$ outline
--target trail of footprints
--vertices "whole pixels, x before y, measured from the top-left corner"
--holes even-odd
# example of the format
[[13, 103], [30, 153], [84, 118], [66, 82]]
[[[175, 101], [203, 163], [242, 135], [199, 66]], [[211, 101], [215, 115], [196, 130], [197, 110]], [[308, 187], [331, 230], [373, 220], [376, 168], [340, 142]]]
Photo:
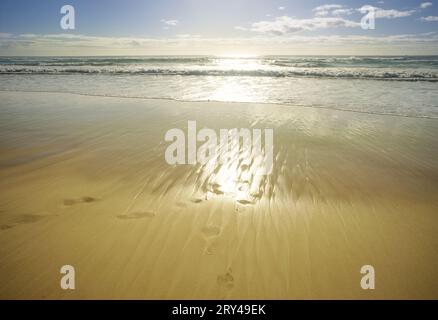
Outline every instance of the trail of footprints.
[[[0, 230], [7, 230], [23, 224], [25, 224], [37, 222], [43, 219], [51, 217], [58, 216], [58, 214], [54, 214], [47, 211], [40, 211], [42, 212], [30, 213], [18, 215], [9, 223], [0, 225]], [[62, 203], [64, 207], [68, 207], [76, 205], [82, 203], [92, 203], [99, 200], [97, 198], [89, 196], [82, 196], [84, 197], [76, 198], [64, 199]]]
[[[200, 230], [206, 242], [206, 245], [204, 250], [204, 254], [209, 255], [213, 255], [215, 251], [216, 245], [216, 241], [221, 232], [220, 226], [209, 224], [201, 228]], [[231, 268], [227, 268], [229, 269], [223, 274], [218, 275], [216, 281], [218, 286], [222, 289], [226, 291], [231, 291], [234, 287], [234, 277]], [[198, 204], [208, 199], [203, 199], [199, 197], [190, 199], [191, 203]], [[179, 208], [186, 208], [188, 207], [187, 203], [183, 202], [176, 202], [175, 205]], [[247, 204], [242, 202], [236, 201], [242, 204]]]
[[[205, 254], [209, 255], [213, 254], [214, 249], [215, 239], [220, 234], [221, 228], [215, 225], [207, 225], [201, 228], [201, 233], [204, 235], [207, 245], [206, 244]], [[50, 215], [34, 214], [25, 214], [18, 217], [17, 220], [12, 223], [0, 225], [0, 230], [6, 230], [21, 224], [36, 222], [49, 216]], [[217, 284], [222, 288], [226, 290], [231, 290], [234, 286], [234, 278], [230, 267], [225, 274], [218, 275], [217, 280]], [[118, 215], [117, 218], [122, 220], [126, 220], [148, 218], [152, 218], [156, 216], [155, 212], [149, 211], [135, 211], [130, 213]], [[63, 206], [68, 207], [75, 206], [81, 204], [89, 204], [98, 201], [99, 199], [89, 196], [84, 196], [79, 198], [69, 198], [63, 200]], [[196, 198], [189, 200], [193, 203], [198, 204], [204, 200], [200, 198]], [[176, 206], [180, 208], [186, 208], [187, 204], [183, 202], [177, 202]]]
[[[221, 232], [221, 227], [213, 224], [208, 224], [201, 228], [200, 231], [202, 234], [206, 243], [204, 254], [209, 255], [213, 255], [215, 251], [216, 247], [216, 241]], [[226, 291], [231, 291], [234, 287], [234, 277], [232, 273], [232, 269], [228, 268], [226, 272], [217, 276], [216, 281], [217, 285], [222, 289]], [[190, 199], [191, 203], [198, 204], [202, 203], [205, 199], [199, 197]], [[175, 203], [175, 206], [179, 208], [187, 208], [188, 204], [180, 201]]]
[[[216, 245], [215, 239], [220, 235], [221, 229], [220, 227], [213, 225], [207, 225], [201, 229], [206, 241], [206, 247], [204, 253], [208, 255], [214, 254], [215, 245]], [[223, 274], [218, 275], [216, 280], [219, 287], [226, 291], [232, 290], [234, 286], [234, 279], [231, 268], [228, 268], [227, 272]]]

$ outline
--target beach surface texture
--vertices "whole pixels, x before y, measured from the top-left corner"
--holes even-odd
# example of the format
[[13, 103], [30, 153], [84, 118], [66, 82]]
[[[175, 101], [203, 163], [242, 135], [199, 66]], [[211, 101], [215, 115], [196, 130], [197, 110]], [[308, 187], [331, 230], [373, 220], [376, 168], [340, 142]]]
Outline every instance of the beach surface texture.
[[[0, 298], [71, 299], [325, 299], [438, 298], [438, 121], [433, 118], [397, 115], [387, 115], [265, 103], [192, 101], [187, 102], [159, 99], [104, 97], [65, 93], [2, 91], [0, 97]], [[169, 165], [165, 160], [165, 151], [169, 144], [164, 138], [169, 129], [178, 128], [186, 132], [188, 120], [196, 121], [198, 129], [272, 128], [274, 133], [273, 172], [262, 178], [245, 175], [242, 167], [223, 168], [219, 164]], [[64, 264], [75, 267], [76, 290], [62, 290], [60, 269]], [[361, 268], [371, 264], [375, 270], [375, 290], [361, 289]]]

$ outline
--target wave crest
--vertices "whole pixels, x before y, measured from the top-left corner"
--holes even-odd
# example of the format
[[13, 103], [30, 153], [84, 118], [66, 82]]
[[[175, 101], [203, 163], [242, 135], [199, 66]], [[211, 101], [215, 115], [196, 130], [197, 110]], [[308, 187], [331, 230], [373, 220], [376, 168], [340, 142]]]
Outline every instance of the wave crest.
[[401, 70], [382, 68], [377, 69], [363, 68], [330, 68], [298, 67], [283, 69], [262, 69], [248, 70], [208, 68], [204, 69], [200, 68], [146, 68], [141, 66], [119, 67], [92, 66], [88, 65], [83, 67], [79, 66], [72, 67], [66, 66], [37, 66], [15, 65], [0, 65], [0, 74], [96, 74], [119, 75], [154, 75], [169, 76], [173, 75], [182, 76], [226, 76], [259, 77], [271, 77], [275, 78], [286, 77], [302, 77], [360, 79], [381, 80], [420, 81], [427, 81], [438, 82], [438, 72], [434, 71], [410, 69], [399, 69]]

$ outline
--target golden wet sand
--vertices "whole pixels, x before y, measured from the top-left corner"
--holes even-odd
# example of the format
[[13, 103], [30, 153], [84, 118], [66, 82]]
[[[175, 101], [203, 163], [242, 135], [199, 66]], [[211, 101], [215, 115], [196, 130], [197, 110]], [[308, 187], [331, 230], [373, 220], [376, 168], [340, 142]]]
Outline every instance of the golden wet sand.
[[[266, 104], [195, 102], [99, 97], [54, 93], [0, 92], [0, 298], [51, 299], [180, 299], [325, 299], [438, 298], [438, 121]], [[238, 165], [225, 168], [215, 164], [171, 166], [165, 162], [164, 153], [169, 143], [164, 141], [165, 132], [172, 128], [187, 129], [187, 120], [196, 120], [199, 128], [274, 128], [274, 169], [272, 175], [257, 179], [244, 173], [250, 169]], [[76, 273], [76, 290], [60, 289], [60, 267], [67, 264], [74, 266]], [[376, 290], [362, 290], [360, 268], [364, 265], [373, 265], [376, 273]]]

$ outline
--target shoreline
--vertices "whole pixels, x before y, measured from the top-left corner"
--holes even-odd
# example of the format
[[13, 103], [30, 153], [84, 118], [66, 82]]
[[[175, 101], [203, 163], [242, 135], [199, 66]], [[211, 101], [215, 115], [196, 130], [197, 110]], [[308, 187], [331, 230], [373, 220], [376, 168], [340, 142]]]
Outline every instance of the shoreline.
[[75, 92], [62, 91], [28, 90], [9, 90], [0, 89], [0, 92], [10, 92], [33, 93], [62, 94], [94, 97], [111, 98], [129, 99], [148, 100], [152, 101], [159, 100], [187, 103], [213, 103], [236, 104], [257, 104], [261, 105], [300, 108], [305, 108], [337, 111], [379, 116], [385, 116], [420, 119], [438, 120], [438, 117], [429, 116], [394, 114], [396, 113], [380, 113], [369, 111], [364, 111], [345, 109], [312, 105], [289, 104], [280, 102], [266, 102], [244, 101], [231, 101], [209, 100], [189, 100], [161, 97], [152, 97], [130, 96], [112, 95], [94, 94]]

